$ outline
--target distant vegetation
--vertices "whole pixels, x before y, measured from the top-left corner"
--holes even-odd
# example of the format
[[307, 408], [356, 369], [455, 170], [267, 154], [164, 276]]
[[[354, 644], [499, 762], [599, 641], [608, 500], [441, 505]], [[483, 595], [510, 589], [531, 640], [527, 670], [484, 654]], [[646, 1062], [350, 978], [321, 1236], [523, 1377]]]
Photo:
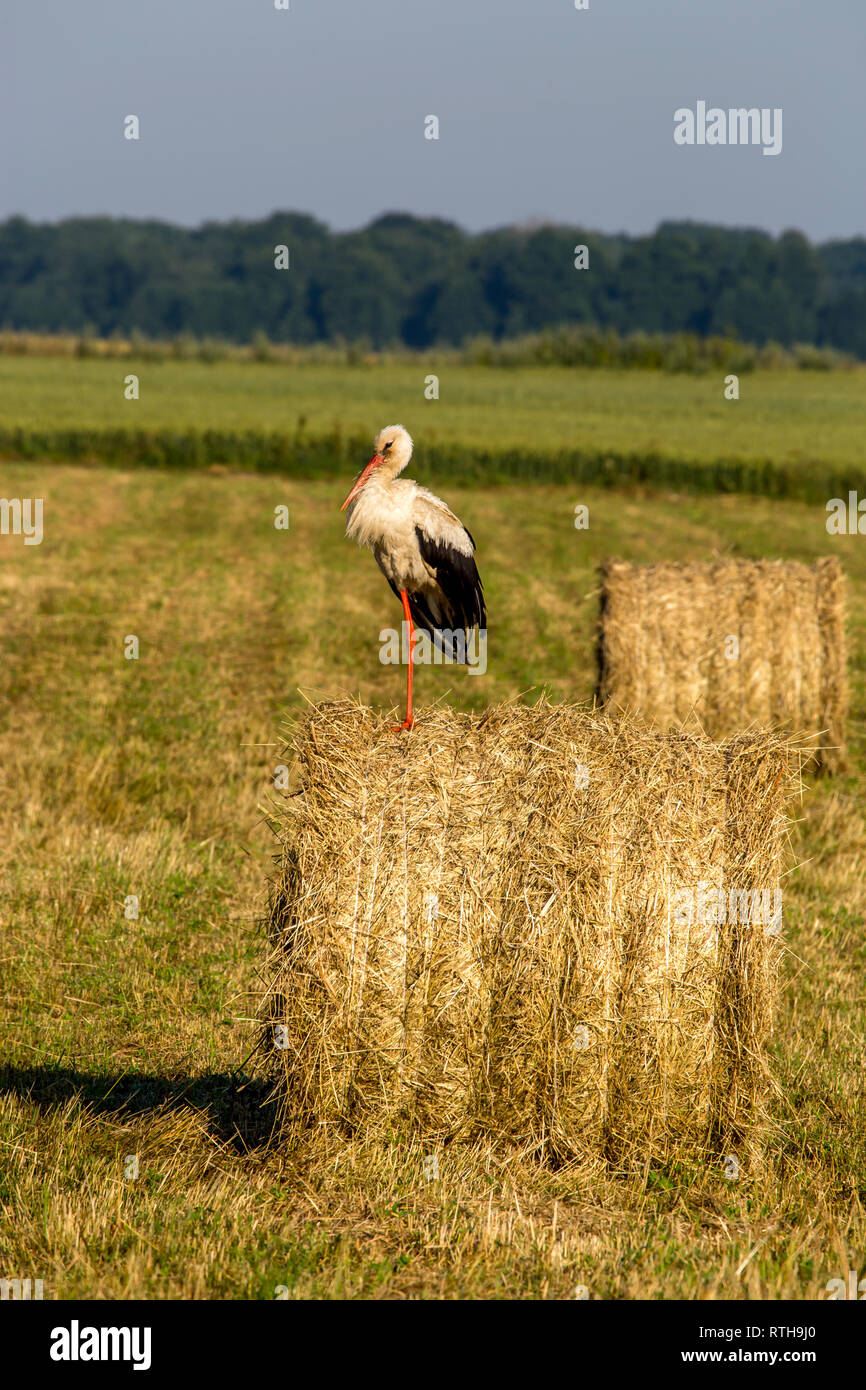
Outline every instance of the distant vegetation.
[[[659, 346], [627, 335], [685, 335], [791, 347], [805, 342], [866, 358], [866, 237], [815, 246], [795, 230], [774, 238], [760, 231], [668, 222], [644, 237], [610, 236], [559, 226], [510, 227], [472, 236], [446, 221], [389, 213], [358, 232], [335, 233], [311, 217], [287, 212], [256, 222], [209, 223], [193, 230], [147, 221], [82, 218], [41, 226], [16, 216], [0, 225], [0, 325], [9, 330], [86, 336], [137, 335], [146, 340], [219, 340], [252, 345], [353, 343], [355, 351], [464, 345], [481, 335], [491, 355], [504, 340], [522, 339], [516, 360], [523, 364], [560, 351], [553, 361], [587, 364], [605, 343], [638, 343], [637, 354], [652, 357]], [[566, 325], [605, 330], [594, 337], [545, 336], [543, 331]], [[286, 245], [291, 268], [275, 270], [275, 249]], [[575, 247], [587, 246], [589, 269], [575, 269]]]
[[623, 336], [610, 328], [576, 325], [544, 330], [516, 338], [496, 340], [485, 334], [468, 339], [463, 345], [421, 349], [399, 346], [376, 350], [367, 344], [343, 342], [306, 344], [277, 343], [257, 332], [251, 344], [235, 344], [224, 339], [198, 338], [185, 333], [170, 339], [149, 339], [140, 334], [99, 338], [91, 334], [38, 334], [20, 331], [0, 331], [0, 355], [17, 356], [129, 359], [139, 363], [175, 361], [222, 362], [259, 362], [286, 365], [360, 366], [434, 362], [440, 367], [454, 365], [513, 368], [539, 366], [640, 369], [700, 373], [716, 369], [742, 374], [759, 367], [822, 370], [854, 366], [858, 359], [835, 348], [795, 343], [790, 349], [772, 341], [758, 346], [727, 337], [701, 337], [692, 333], [650, 334], [638, 331]]
[[[551, 365], [498, 368], [456, 360], [457, 352], [437, 354], [427, 364], [405, 355], [388, 362], [276, 360], [118, 360], [94, 354], [82, 356], [0, 355], [0, 457], [110, 463], [121, 467], [220, 468], [301, 477], [351, 477], [368, 456], [371, 437], [382, 424], [400, 419], [416, 439], [418, 476], [434, 484], [447, 477], [492, 482], [511, 478], [662, 487], [692, 492], [743, 491], [822, 502], [866, 487], [862, 440], [866, 431], [866, 366], [846, 371], [761, 370], [740, 378], [739, 400], [725, 399], [725, 370], [683, 373]], [[124, 386], [130, 372], [140, 379], [140, 399], [127, 399]], [[424, 392], [431, 373], [438, 379], [439, 397], [431, 400]]]

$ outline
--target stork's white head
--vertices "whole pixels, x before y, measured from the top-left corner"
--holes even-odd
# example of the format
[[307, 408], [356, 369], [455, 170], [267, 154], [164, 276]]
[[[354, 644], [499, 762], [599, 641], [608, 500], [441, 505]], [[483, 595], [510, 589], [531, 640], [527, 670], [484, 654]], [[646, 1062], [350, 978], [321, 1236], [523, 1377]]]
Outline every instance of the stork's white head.
[[356, 479], [355, 483], [341, 509], [342, 511], [355, 499], [374, 473], [385, 481], [391, 481], [406, 467], [412, 455], [413, 449], [413, 441], [407, 430], [400, 424], [385, 427], [376, 437], [374, 443], [374, 455]]
[[401, 424], [386, 426], [376, 437], [374, 444], [375, 455], [382, 457], [381, 469], [387, 477], [394, 478], [406, 467], [412, 455], [413, 449], [413, 441], [407, 430]]

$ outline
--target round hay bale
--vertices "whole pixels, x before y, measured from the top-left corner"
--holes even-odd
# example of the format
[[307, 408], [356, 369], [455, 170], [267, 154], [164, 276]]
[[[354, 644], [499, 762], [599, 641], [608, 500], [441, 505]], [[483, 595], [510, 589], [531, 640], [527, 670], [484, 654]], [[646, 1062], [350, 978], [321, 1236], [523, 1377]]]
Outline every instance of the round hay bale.
[[844, 574], [836, 558], [826, 558], [809, 565], [798, 562], [734, 560], [688, 564], [670, 562], [642, 565], [610, 560], [601, 567], [601, 603], [599, 645], [599, 699], [606, 707], [638, 713], [663, 730], [696, 720], [712, 738], [723, 738], [753, 725], [809, 729], [819, 735], [816, 764], [829, 774], [845, 770], [845, 724], [848, 710]]
[[776, 921], [710, 922], [695, 897], [717, 904], [740, 892], [751, 906], [778, 890], [787, 798], [797, 777], [789, 741], [772, 734], [741, 735], [720, 745], [687, 733], [655, 734], [636, 722], [570, 706], [499, 707], [480, 716], [430, 709], [409, 736], [397, 737], [369, 709], [340, 701], [314, 707], [294, 737], [299, 786], [273, 813], [281, 847], [270, 915], [266, 1050], [277, 1079], [284, 1131], [298, 1133], [322, 1125], [360, 1133], [421, 1133], [432, 1142], [485, 1134], [561, 1159], [671, 1152], [684, 1143], [705, 1148], [752, 1134], [769, 1084], [764, 1048], [772, 1021], [780, 943]]

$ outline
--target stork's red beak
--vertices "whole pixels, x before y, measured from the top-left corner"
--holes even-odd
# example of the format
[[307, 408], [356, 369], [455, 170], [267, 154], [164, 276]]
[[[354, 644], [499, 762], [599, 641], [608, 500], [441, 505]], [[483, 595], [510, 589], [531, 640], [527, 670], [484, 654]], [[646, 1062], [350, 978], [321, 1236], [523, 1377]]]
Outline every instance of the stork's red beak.
[[384, 460], [382, 454], [375, 454], [370, 460], [358, 478], [352, 489], [342, 505], [340, 511], [344, 510], [353, 501], [365, 484], [372, 473]]

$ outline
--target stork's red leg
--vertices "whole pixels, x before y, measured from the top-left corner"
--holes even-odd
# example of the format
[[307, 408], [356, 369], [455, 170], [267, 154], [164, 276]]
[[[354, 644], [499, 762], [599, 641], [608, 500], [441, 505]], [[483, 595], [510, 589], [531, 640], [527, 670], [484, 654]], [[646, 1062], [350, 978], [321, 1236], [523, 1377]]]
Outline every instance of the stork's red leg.
[[409, 640], [409, 658], [407, 670], [407, 704], [406, 717], [402, 724], [396, 727], [396, 731], [401, 731], [411, 729], [415, 723], [412, 712], [413, 664], [415, 638], [415, 631], [410, 611], [407, 591], [404, 588], [401, 592], [401, 598], [405, 619], [408, 626]]

